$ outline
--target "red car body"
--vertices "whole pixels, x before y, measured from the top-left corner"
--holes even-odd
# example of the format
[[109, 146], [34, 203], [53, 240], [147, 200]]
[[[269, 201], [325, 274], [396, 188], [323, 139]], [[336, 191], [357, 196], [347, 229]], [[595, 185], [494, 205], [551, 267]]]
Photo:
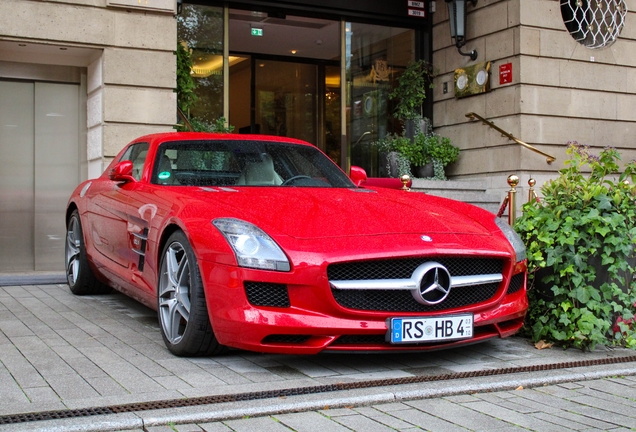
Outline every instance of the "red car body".
[[[84, 255], [66, 252], [70, 284], [74, 282], [73, 270], [83, 256], [95, 278], [153, 308], [158, 309], [158, 287], [162, 282], [161, 261], [169, 236], [180, 230], [191, 247], [200, 275], [210, 326], [219, 345], [263, 352], [313, 354], [322, 351], [412, 351], [444, 348], [512, 335], [521, 328], [527, 307], [525, 258], [519, 256], [491, 213], [471, 205], [421, 193], [378, 187], [358, 187], [352, 183], [339, 187], [316, 187], [309, 185], [254, 186], [239, 184], [217, 186], [156, 184], [158, 178], [170, 175], [158, 167], [162, 144], [219, 141], [240, 147], [244, 142], [281, 143], [296, 148], [316, 147], [296, 140], [267, 136], [167, 133], [140, 137], [129, 145], [147, 143], [144, 164], [131, 176], [130, 163], [124, 161], [129, 147], [124, 148], [100, 177], [80, 184], [69, 199], [67, 225], [75, 211], [82, 238], [73, 240], [70, 249], [81, 244]], [[275, 270], [241, 266], [224, 233], [211, 222], [218, 219], [244, 221], [261, 229], [277, 244], [289, 261], [289, 269]], [[444, 317], [472, 316], [472, 337], [409, 343], [390, 342], [391, 319], [411, 321], [414, 329], [422, 330], [426, 325], [416, 319], [435, 318], [441, 327]], [[501, 276], [470, 285], [454, 287], [457, 273], [470, 277], [472, 273]], [[432, 280], [441, 287], [442, 302], [421, 300], [424, 286]], [[419, 268], [410, 289], [398, 289], [396, 281], [404, 281]]]

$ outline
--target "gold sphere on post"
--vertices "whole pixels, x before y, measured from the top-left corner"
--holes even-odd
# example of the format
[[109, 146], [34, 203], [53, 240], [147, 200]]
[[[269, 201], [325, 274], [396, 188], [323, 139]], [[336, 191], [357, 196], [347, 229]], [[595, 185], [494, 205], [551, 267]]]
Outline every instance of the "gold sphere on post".
[[508, 176], [507, 181], [510, 187], [514, 189], [519, 183], [520, 180], [518, 176], [514, 174], [512, 174]]
[[536, 180], [532, 178], [531, 177], [528, 181], [528, 185], [532, 188], [536, 185]]
[[400, 181], [401, 181], [403, 185], [402, 189], [405, 190], [410, 190], [407, 185], [411, 179], [409, 175], [407, 174], [403, 174], [405, 175], [400, 176]]

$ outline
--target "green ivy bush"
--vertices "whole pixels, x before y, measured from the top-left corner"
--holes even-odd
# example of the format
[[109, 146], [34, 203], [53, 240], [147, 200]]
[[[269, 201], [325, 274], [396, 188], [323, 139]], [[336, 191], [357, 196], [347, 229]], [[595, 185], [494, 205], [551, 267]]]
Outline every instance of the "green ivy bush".
[[636, 161], [630, 161], [620, 173], [620, 154], [616, 149], [608, 147], [602, 150], [599, 156], [592, 155], [588, 146], [570, 142], [567, 151], [569, 158], [557, 179], [547, 182], [541, 189], [543, 199], [523, 205], [523, 215], [515, 222], [515, 227], [527, 246], [530, 288], [528, 292], [530, 304], [524, 328], [525, 335], [531, 337], [533, 341], [546, 340], [564, 347], [573, 347], [592, 350], [597, 344], [636, 347], [636, 325], [633, 326], [636, 299], [635, 284], [632, 276], [635, 270], [634, 257], [634, 246], [636, 242], [636, 188], [633, 183], [636, 178]]

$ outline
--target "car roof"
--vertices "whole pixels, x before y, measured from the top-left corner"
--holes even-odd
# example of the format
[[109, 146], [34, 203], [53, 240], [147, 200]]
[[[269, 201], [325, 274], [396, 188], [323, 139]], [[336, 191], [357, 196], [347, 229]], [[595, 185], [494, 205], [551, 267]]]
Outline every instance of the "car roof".
[[315, 147], [308, 142], [292, 138], [268, 135], [248, 134], [206, 133], [208, 132], [166, 132], [144, 135], [131, 142], [135, 143], [140, 142], [158, 143], [170, 141], [187, 141], [210, 140], [260, 141], [277, 142]]

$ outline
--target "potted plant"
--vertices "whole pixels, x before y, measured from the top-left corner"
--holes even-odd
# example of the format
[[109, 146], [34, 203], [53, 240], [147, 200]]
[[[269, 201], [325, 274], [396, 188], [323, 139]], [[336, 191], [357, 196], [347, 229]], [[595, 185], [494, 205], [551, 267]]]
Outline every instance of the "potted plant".
[[441, 180], [446, 180], [445, 167], [457, 160], [460, 149], [452, 145], [450, 139], [431, 132], [418, 132], [412, 140], [403, 134], [389, 134], [383, 139], [375, 143], [381, 153], [387, 154], [387, 171], [393, 178], [405, 174], [421, 178], [427, 178]]
[[382, 139], [373, 143], [378, 149], [380, 153], [385, 155], [386, 159], [386, 166], [387, 174], [391, 177], [397, 178], [405, 174], [412, 176], [411, 168], [412, 164], [424, 164], [423, 156], [424, 152], [423, 148], [414, 145], [409, 138], [403, 135], [389, 133]]
[[453, 145], [448, 137], [443, 137], [437, 134], [432, 133], [416, 137], [415, 142], [421, 139], [424, 143], [422, 147], [425, 149], [426, 157], [426, 163], [431, 162], [433, 166], [433, 179], [447, 180], [445, 173], [445, 167], [450, 164], [454, 163], [458, 158], [460, 149]]
[[422, 104], [426, 96], [426, 92], [428, 88], [432, 88], [432, 78], [433, 74], [431, 65], [423, 60], [418, 60], [408, 64], [407, 68], [398, 79], [398, 84], [389, 96], [393, 99], [397, 100], [394, 117], [404, 122], [407, 130], [407, 136], [413, 137], [417, 132], [416, 128], [422, 129], [419, 124], [423, 118], [422, 111]]

